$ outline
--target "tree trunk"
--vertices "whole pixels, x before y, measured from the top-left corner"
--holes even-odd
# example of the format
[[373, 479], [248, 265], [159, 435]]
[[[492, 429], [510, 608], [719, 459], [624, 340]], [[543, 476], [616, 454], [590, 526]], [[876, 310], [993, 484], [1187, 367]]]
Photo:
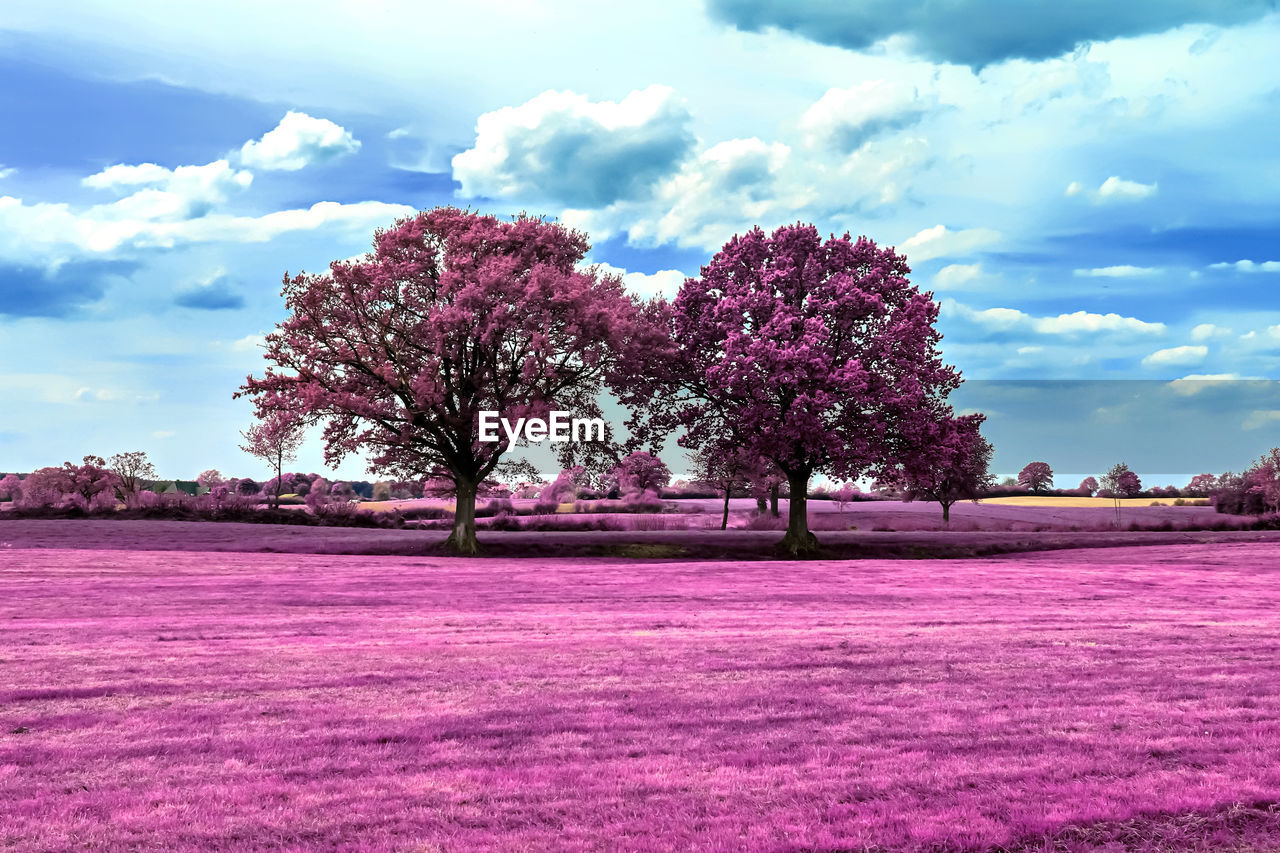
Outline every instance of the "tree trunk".
[[949, 524], [949, 512], [951, 503], [943, 501], [945, 502], [941, 502], [943, 512], [943, 516], [944, 524]]
[[757, 514], [764, 515], [767, 511], [767, 504], [765, 496], [757, 496], [756, 500], [757, 506]]
[[807, 524], [807, 490], [809, 477], [807, 472], [788, 474], [788, 480], [790, 492], [788, 526], [787, 531], [780, 545], [781, 550], [790, 556], [805, 556], [814, 554], [818, 549], [817, 539], [809, 530]]
[[[772, 516], [776, 518], [780, 517], [779, 504], [780, 485], [776, 483], [769, 488], [769, 509]], [[806, 488], [807, 486], [807, 477], [806, 479]]]
[[475, 509], [477, 489], [476, 484], [459, 480], [456, 485], [455, 516], [452, 531], [445, 544], [446, 550], [459, 555], [476, 555], [479, 550], [475, 530]]
[[729, 513], [730, 495], [730, 489], [726, 487], [723, 508], [722, 522], [721, 529], [726, 531], [727, 527], [727, 522]]
[[276, 480], [274, 492], [274, 504], [273, 509], [279, 509], [282, 483], [283, 451], [282, 449], [278, 452], [275, 466], [276, 472]]

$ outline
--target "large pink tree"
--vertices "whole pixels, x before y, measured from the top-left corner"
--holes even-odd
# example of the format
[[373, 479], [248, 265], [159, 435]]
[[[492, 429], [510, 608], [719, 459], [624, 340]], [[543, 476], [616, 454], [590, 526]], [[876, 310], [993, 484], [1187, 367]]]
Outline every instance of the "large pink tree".
[[642, 345], [646, 325], [640, 305], [624, 293], [620, 279], [578, 267], [589, 247], [584, 234], [538, 218], [524, 216], [508, 221], [448, 207], [418, 213], [376, 233], [373, 252], [357, 260], [333, 262], [326, 273], [285, 277], [283, 294], [290, 314], [267, 338], [266, 357], [273, 364], [261, 378], [250, 377], [241, 391], [254, 397], [260, 412], [298, 411], [321, 420], [329, 465], [356, 451], [366, 452], [371, 470], [419, 480], [441, 473], [454, 482], [456, 518], [447, 546], [460, 554], [477, 552], [474, 515], [477, 487], [497, 468], [507, 443], [478, 441], [479, 412], [496, 411], [506, 418], [545, 417], [552, 408], [583, 414], [596, 411], [595, 397], [623, 355]]
[[729, 441], [773, 464], [787, 479], [790, 493], [788, 527], [781, 547], [790, 554], [814, 551], [817, 543], [807, 524], [807, 490], [811, 477], [819, 472], [850, 481], [883, 464], [902, 425], [939, 410], [939, 401], [960, 383], [958, 371], [942, 362], [938, 349], [937, 304], [909, 282], [906, 258], [865, 238], [833, 237], [823, 240], [814, 226], [798, 224], [767, 233], [758, 228], [730, 240], [695, 277], [686, 280], [674, 302], [671, 322], [676, 352], [673, 358], [656, 360], [654, 379], [667, 387], [669, 412], [656, 411], [655, 420], [685, 427], [685, 443], [697, 447]]

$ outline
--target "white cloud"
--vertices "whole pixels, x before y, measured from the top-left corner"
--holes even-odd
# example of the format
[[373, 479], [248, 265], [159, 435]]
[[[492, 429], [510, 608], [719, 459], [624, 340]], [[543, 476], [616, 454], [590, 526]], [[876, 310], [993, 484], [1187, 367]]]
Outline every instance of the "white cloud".
[[0, 180], [7, 178], [16, 173], [17, 169], [14, 167], [5, 167], [0, 163]]
[[1221, 383], [1241, 380], [1241, 376], [1236, 373], [1219, 373], [1215, 374], [1190, 374], [1169, 382], [1170, 389], [1182, 396], [1192, 396], [1206, 389], [1211, 388]]
[[922, 98], [916, 88], [901, 83], [873, 80], [846, 89], [831, 88], [804, 113], [800, 125], [810, 146], [825, 146], [841, 153], [849, 153], [861, 147], [877, 135], [905, 128], [919, 121], [935, 102], [937, 98]]
[[619, 276], [628, 291], [642, 298], [660, 296], [669, 301], [675, 297], [687, 277], [684, 273], [674, 269], [662, 270], [649, 274], [638, 272], [629, 272], [624, 269], [605, 263], [597, 264], [603, 273]]
[[986, 309], [975, 309], [951, 299], [943, 299], [942, 306], [944, 313], [953, 314], [993, 331], [1012, 331], [1019, 330], [1050, 335], [1073, 335], [1118, 332], [1142, 334], [1163, 334], [1166, 330], [1164, 323], [1153, 323], [1113, 313], [1101, 314], [1083, 311], [1043, 317], [1035, 317], [1017, 309], [998, 307]]
[[1207, 356], [1208, 348], [1203, 345], [1185, 345], [1175, 347], [1160, 349], [1143, 358], [1141, 363], [1150, 367], [1183, 366], [1198, 364]]
[[328, 162], [359, 150], [362, 143], [341, 126], [327, 119], [317, 118], [302, 112], [289, 110], [275, 128], [256, 141], [246, 141], [239, 152], [242, 164], [267, 170], [296, 171], [309, 165]]
[[233, 169], [225, 158], [202, 165], [180, 166], [172, 170], [153, 163], [131, 165], [116, 164], [81, 180], [82, 185], [95, 189], [113, 191], [124, 196], [116, 202], [95, 207], [103, 219], [181, 220], [204, 216], [234, 193], [240, 192], [250, 187], [253, 177], [249, 171]]
[[[263, 242], [285, 233], [330, 227], [369, 230], [415, 212], [410, 206], [368, 201], [351, 204], [319, 202], [309, 208], [278, 211], [257, 217], [212, 213], [195, 218], [175, 219], [165, 213], [167, 209], [121, 209], [120, 202], [77, 210], [64, 203], [39, 203], [28, 205], [16, 198], [0, 195], [0, 258], [27, 264], [36, 263], [56, 265], [71, 258], [102, 255], [128, 249], [167, 248], [190, 243], [231, 242]], [[135, 199], [136, 194], [121, 201]]]
[[461, 183], [461, 195], [469, 197], [523, 198], [561, 202], [567, 207], [588, 209], [604, 207], [618, 201], [646, 198], [660, 180], [674, 173], [695, 145], [689, 110], [670, 87], [655, 85], [630, 93], [620, 101], [591, 102], [585, 95], [567, 91], [547, 91], [518, 106], [503, 108], [478, 117], [474, 146], [452, 158], [454, 178]]
[[785, 145], [753, 138], [727, 140], [711, 147], [683, 166], [678, 174], [660, 184], [651, 201], [636, 204], [620, 203], [600, 211], [569, 209], [562, 215], [566, 224], [584, 229], [601, 239], [625, 229], [631, 242], [639, 244], [675, 243], [682, 246], [718, 248], [731, 236], [750, 229], [755, 223], [767, 228], [782, 224], [800, 202], [790, 199], [780, 185], [781, 173], [790, 160], [790, 148]]
[[171, 438], [177, 435], [176, 431], [170, 430], [156, 430], [151, 433], [153, 438], [160, 439], [166, 439]]
[[1233, 331], [1229, 328], [1221, 327], [1211, 323], [1202, 323], [1194, 326], [1190, 333], [1192, 341], [1202, 341], [1211, 339], [1215, 337], [1223, 337], [1230, 336]]
[[237, 352], [249, 352], [258, 350], [262, 348], [266, 345], [266, 336], [259, 334], [251, 334], [231, 342], [230, 349]]
[[1280, 272], [1280, 261], [1272, 261], [1256, 262], [1245, 258], [1232, 263], [1223, 262], [1211, 264], [1209, 268], [1214, 269], [1234, 269], [1240, 272], [1250, 273], [1269, 272]]
[[1068, 184], [1064, 194], [1069, 197], [1079, 194], [1084, 189], [1081, 183], [1077, 181], [1073, 181]]
[[1274, 410], [1253, 410], [1246, 417], [1242, 424], [1242, 429], [1250, 431], [1268, 427], [1276, 422], [1280, 421], [1280, 411]]
[[967, 255], [978, 249], [999, 242], [1002, 236], [998, 231], [985, 228], [976, 228], [951, 231], [944, 225], [940, 224], [922, 230], [902, 243], [898, 248], [910, 261], [919, 262], [939, 257]]
[[954, 264], [946, 266], [939, 270], [935, 276], [935, 284], [942, 289], [958, 287], [982, 275], [982, 269], [980, 264], [975, 263], [970, 265]]
[[1022, 355], [1028, 355], [1042, 352], [1044, 348], [1040, 346], [1021, 346], [1016, 349], [1017, 354]]
[[1141, 200], [1156, 194], [1158, 190], [1158, 183], [1145, 184], [1123, 179], [1117, 176], [1111, 176], [1104, 181], [1097, 191], [1097, 197], [1101, 200]]
[[1166, 328], [1163, 323], [1151, 323], [1113, 313], [1100, 314], [1081, 310], [1069, 314], [1065, 313], [1054, 317], [1046, 317], [1035, 320], [1035, 330], [1052, 334], [1073, 334], [1085, 332], [1132, 332], [1144, 334], [1162, 334]]
[[1157, 268], [1140, 267], [1129, 265], [1118, 265], [1105, 267], [1088, 269], [1075, 269], [1074, 274], [1079, 277], [1096, 277], [1119, 278], [1149, 276], [1161, 271]]

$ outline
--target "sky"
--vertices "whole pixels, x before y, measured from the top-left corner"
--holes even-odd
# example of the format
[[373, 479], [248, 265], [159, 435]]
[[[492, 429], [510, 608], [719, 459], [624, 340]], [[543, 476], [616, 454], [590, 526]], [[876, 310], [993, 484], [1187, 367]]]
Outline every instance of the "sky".
[[[1141, 473], [1239, 469], [1280, 439], [1280, 401], [1266, 381], [1280, 379], [1280, 96], [1280, 14], [1273, 0], [1079, 0], [859, 0], [715, 0], [632, 5], [573, 2], [228, 1], [191, 11], [149, 0], [7, 0], [0, 20], [0, 470], [17, 471], [128, 450], [146, 450], [164, 477], [190, 477], [210, 467], [241, 477], [266, 473], [237, 447], [252, 406], [231, 396], [248, 374], [263, 370], [261, 340], [284, 316], [281, 277], [366, 252], [374, 231], [415, 210], [449, 203], [503, 215], [525, 211], [556, 218], [591, 235], [591, 260], [619, 272], [637, 295], [672, 294], [736, 232], [808, 221], [825, 233], [864, 235], [907, 255], [915, 283], [940, 300], [943, 355], [974, 383], [956, 394], [957, 407], [987, 411], [997, 471], [1011, 474], [1036, 457], [1061, 470], [1098, 473], [1128, 453]], [[1088, 380], [1070, 406], [1049, 381], [1054, 404], [994, 392], [998, 381]], [[318, 439], [309, 440], [295, 468], [366, 479], [360, 459], [326, 468]]]

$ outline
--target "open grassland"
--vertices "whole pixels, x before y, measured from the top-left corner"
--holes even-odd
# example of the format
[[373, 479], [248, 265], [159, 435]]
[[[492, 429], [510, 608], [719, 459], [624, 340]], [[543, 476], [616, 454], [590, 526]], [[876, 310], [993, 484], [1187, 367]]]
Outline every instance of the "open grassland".
[[[1040, 507], [1113, 508], [1117, 502], [1114, 498], [1100, 497], [1068, 496], [1015, 496], [985, 498], [981, 503], [989, 505]], [[1121, 498], [1118, 502], [1121, 507], [1145, 507], [1155, 504], [1163, 506], [1173, 506], [1176, 498]], [[1183, 498], [1185, 502], [1207, 500], [1202, 498]]]
[[444, 559], [108, 550], [0, 549], [0, 849], [13, 850], [816, 850], [1272, 850], [1280, 846], [1280, 817], [1268, 804], [1280, 799], [1280, 547], [1243, 542], [1215, 547], [1161, 547], [1068, 551], [982, 560], [821, 562], [448, 561]]

